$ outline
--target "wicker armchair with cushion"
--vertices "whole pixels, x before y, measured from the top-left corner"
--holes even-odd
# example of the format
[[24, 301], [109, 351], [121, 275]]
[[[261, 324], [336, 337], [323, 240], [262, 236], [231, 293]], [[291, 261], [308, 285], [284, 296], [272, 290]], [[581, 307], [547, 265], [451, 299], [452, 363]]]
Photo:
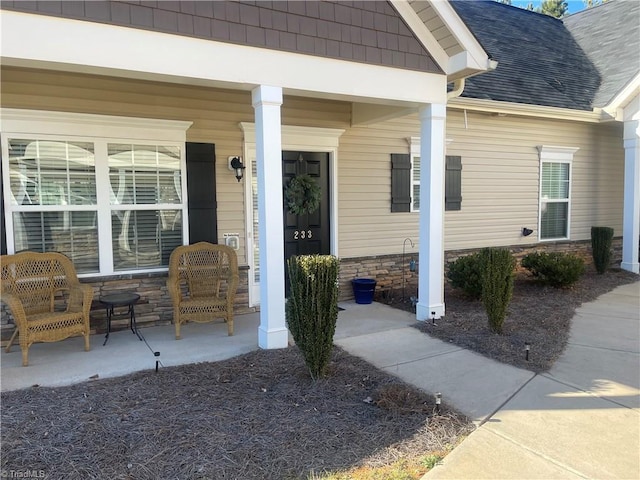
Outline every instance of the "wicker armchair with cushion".
[[93, 297], [92, 287], [80, 283], [72, 262], [63, 254], [52, 252], [44, 253], [25, 252], [13, 255], [3, 255], [0, 260], [1, 266], [1, 275], [2, 301], [7, 304], [16, 324], [16, 329], [5, 350], [9, 352], [15, 338], [19, 333], [19, 342], [22, 352], [22, 366], [28, 366], [28, 349], [34, 342], [54, 342], [78, 335], [84, 336], [85, 350], [89, 352], [90, 346], [89, 338], [90, 330], [89, 314]]
[[174, 320], [176, 335], [176, 339], [181, 339], [180, 330], [181, 325], [189, 321], [200, 322], [208, 322], [218, 318], [226, 319], [229, 336], [233, 335], [233, 308], [235, 296], [239, 280], [237, 256], [233, 249], [225, 245], [213, 244], [205, 242], [200, 242], [192, 245], [177, 247], [171, 254], [169, 264], [169, 276], [167, 280], [167, 285], [174, 307]]

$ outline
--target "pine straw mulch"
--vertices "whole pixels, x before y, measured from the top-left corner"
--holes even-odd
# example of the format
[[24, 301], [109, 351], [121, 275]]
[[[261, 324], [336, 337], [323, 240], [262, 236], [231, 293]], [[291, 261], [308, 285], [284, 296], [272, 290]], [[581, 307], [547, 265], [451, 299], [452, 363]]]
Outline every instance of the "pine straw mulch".
[[2, 471], [43, 471], [47, 479], [281, 479], [308, 478], [314, 473], [340, 470], [362, 465], [379, 466], [409, 455], [424, 455], [432, 451], [446, 451], [473, 429], [467, 418], [445, 407], [437, 415], [432, 398], [336, 347], [333, 355], [329, 377], [313, 383], [298, 350], [293, 347], [282, 350], [261, 350], [225, 361], [173, 367], [59, 388], [36, 387], [2, 394]]
[[[446, 315], [435, 322], [435, 327], [431, 321], [418, 323], [415, 327], [434, 337], [474, 351], [498, 361], [538, 373], [548, 371], [563, 352], [568, 341], [572, 319], [577, 308], [583, 303], [589, 302], [619, 286], [640, 280], [638, 275], [619, 269], [609, 269], [604, 275], [598, 275], [592, 265], [588, 265], [587, 270], [580, 280], [571, 288], [563, 289], [542, 285], [534, 280], [522, 270], [516, 275], [513, 296], [508, 308], [508, 315], [505, 321], [502, 334], [495, 334], [489, 330], [486, 312], [481, 301], [468, 299], [461, 290], [454, 289], [447, 283], [445, 287]], [[394, 307], [413, 312], [415, 308], [408, 298], [416, 293], [407, 289], [404, 302], [399, 294], [379, 300]], [[530, 344], [529, 361], [525, 358], [525, 342]]]

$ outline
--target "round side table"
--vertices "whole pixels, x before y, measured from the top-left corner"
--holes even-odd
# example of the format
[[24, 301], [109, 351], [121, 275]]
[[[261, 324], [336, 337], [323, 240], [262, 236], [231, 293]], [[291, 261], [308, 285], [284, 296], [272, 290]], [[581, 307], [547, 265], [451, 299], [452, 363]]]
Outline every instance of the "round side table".
[[133, 293], [120, 293], [116, 294], [113, 294], [101, 296], [98, 301], [104, 305], [105, 305], [107, 317], [107, 331], [103, 345], [104, 346], [108, 341], [111, 329], [111, 320], [114, 315], [114, 307], [129, 307], [126, 312], [115, 314], [118, 316], [128, 316], [130, 320], [130, 326], [132, 333], [135, 333], [142, 342], [142, 338], [138, 332], [135, 315], [134, 304], [140, 299], [140, 295]]

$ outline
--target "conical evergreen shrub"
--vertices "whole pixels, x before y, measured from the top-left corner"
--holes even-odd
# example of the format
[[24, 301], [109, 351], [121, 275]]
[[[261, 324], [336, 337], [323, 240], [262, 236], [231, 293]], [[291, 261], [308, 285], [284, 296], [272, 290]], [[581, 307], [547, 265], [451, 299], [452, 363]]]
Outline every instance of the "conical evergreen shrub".
[[591, 234], [592, 254], [596, 270], [598, 274], [604, 274], [609, 266], [611, 259], [611, 249], [613, 236], [614, 232], [613, 228], [607, 227], [591, 227]]
[[489, 248], [485, 248], [480, 252], [480, 256], [483, 270], [482, 275], [482, 300], [488, 316], [488, 323], [490, 330], [496, 333], [502, 333], [503, 325], [506, 318], [508, 306], [512, 297], [513, 289], [513, 274], [515, 266], [515, 259], [509, 250], [505, 249]]
[[338, 314], [338, 282], [339, 262], [335, 256], [327, 255], [292, 256], [288, 261], [288, 267], [290, 283], [290, 296], [286, 304], [286, 318], [289, 329], [304, 358], [312, 379], [316, 380], [326, 375], [333, 347], [333, 342]]

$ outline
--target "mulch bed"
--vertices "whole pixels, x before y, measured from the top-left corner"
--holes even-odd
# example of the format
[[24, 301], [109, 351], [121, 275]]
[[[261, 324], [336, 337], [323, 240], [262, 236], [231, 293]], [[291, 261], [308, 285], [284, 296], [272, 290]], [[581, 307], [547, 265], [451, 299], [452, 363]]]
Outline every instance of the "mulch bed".
[[[535, 372], [544, 372], [550, 369], [563, 352], [569, 338], [571, 322], [576, 309], [583, 303], [589, 302], [621, 285], [640, 280], [638, 275], [619, 269], [611, 269], [599, 276], [591, 265], [581, 279], [572, 288], [562, 289], [542, 285], [523, 272], [519, 272], [515, 279], [513, 298], [510, 303], [502, 334], [492, 333], [488, 327], [487, 316], [481, 301], [468, 299], [462, 291], [445, 286], [445, 298], [446, 312], [444, 317], [436, 321], [435, 327], [431, 321], [417, 323], [416, 327], [429, 335], [474, 351], [495, 360]], [[416, 292], [407, 290], [403, 301], [401, 294], [389, 295], [379, 300], [397, 308], [416, 312], [409, 296], [415, 296]], [[526, 360], [525, 343], [530, 343], [529, 360]]]
[[296, 347], [282, 350], [261, 350], [221, 362], [196, 364], [151, 371], [59, 388], [36, 387], [2, 394], [2, 472], [43, 471], [46, 479], [271, 479], [308, 478], [314, 472], [333, 471], [363, 465], [380, 466], [407, 455], [424, 455], [431, 451], [447, 450], [473, 429], [468, 419], [444, 406], [438, 415], [431, 397], [335, 347], [328, 378], [313, 383]]

